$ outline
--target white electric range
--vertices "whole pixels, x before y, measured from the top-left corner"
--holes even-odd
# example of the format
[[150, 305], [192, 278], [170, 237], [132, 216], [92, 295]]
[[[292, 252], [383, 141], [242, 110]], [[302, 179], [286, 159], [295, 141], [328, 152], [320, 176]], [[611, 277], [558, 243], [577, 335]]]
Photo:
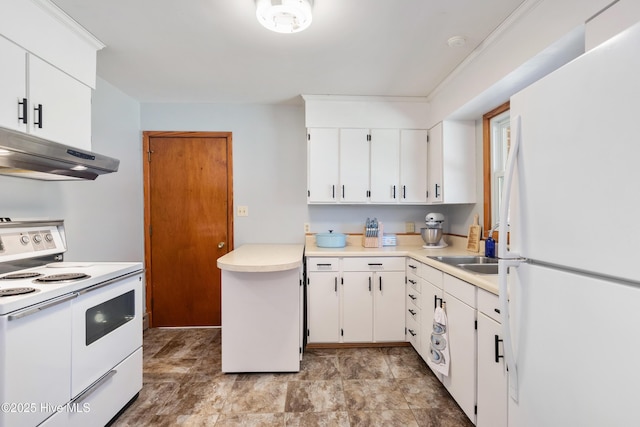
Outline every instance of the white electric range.
[[142, 328], [144, 271], [140, 262], [63, 262], [63, 255], [67, 248], [63, 221], [12, 221], [0, 217], [0, 350], [0, 401], [3, 406], [0, 412], [0, 427], [41, 425], [45, 426], [102, 425], [107, 423], [135, 398], [142, 387]]

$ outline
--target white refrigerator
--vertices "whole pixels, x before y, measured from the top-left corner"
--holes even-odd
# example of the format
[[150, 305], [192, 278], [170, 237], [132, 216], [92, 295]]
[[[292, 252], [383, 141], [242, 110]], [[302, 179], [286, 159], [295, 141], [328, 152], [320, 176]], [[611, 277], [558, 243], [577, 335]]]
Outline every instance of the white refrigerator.
[[499, 236], [506, 236], [509, 223], [510, 243], [501, 238], [499, 243], [500, 295], [503, 318], [503, 342], [508, 369], [509, 392], [508, 419], [510, 427], [585, 426], [640, 426], [640, 23], [522, 90], [511, 98], [511, 147], [506, 169]]

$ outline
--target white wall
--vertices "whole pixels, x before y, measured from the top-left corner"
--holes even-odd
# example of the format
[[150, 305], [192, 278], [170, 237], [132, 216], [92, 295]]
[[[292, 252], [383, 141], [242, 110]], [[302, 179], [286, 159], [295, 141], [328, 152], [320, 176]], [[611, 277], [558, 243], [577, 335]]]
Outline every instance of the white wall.
[[234, 206], [248, 206], [249, 215], [245, 217], [234, 217], [234, 227], [235, 247], [248, 243], [304, 243], [304, 224], [307, 220], [306, 197], [306, 154], [304, 118], [303, 106], [188, 104], [141, 104], [141, 128], [145, 131], [231, 131], [232, 135]]
[[144, 257], [142, 229], [143, 214], [142, 207], [141, 146], [138, 103], [99, 78], [93, 97], [93, 142], [92, 151], [120, 159], [120, 167], [117, 173], [98, 177], [96, 181], [60, 182], [42, 181], [0, 176], [0, 216], [21, 219], [64, 219], [69, 248], [64, 259], [79, 261], [142, 261]]

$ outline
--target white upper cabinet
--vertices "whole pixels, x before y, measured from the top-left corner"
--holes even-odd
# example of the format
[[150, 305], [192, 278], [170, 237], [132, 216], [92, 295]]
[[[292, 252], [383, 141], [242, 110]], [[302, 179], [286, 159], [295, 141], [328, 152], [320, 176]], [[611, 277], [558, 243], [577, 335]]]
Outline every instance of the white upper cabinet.
[[2, 67], [0, 67], [0, 126], [11, 129], [26, 132], [27, 129], [26, 124], [28, 120], [28, 105], [26, 83], [26, 51], [0, 36], [0, 58], [2, 58]]
[[339, 129], [316, 128], [308, 130], [308, 162], [307, 166], [308, 184], [308, 192], [307, 194], [309, 203], [333, 203], [337, 202], [337, 195], [339, 179]]
[[397, 203], [399, 192], [399, 162], [400, 140], [400, 131], [396, 129], [375, 129], [371, 131], [371, 180], [370, 201], [373, 203]]
[[399, 199], [400, 203], [413, 204], [425, 204], [427, 201], [427, 178], [428, 170], [427, 161], [428, 159], [427, 130], [400, 130], [400, 154], [399, 158], [400, 176], [400, 192]]
[[30, 54], [28, 64], [29, 71], [29, 113], [32, 117], [29, 123], [30, 133], [46, 139], [83, 149], [91, 150], [91, 88], [78, 81], [34, 56]]
[[6, 0], [0, 19], [0, 56], [3, 66], [0, 72], [0, 126], [28, 133], [56, 142], [87, 150], [91, 150], [91, 92], [95, 84], [96, 52], [105, 46], [80, 26], [49, 0]]
[[427, 168], [428, 182], [427, 200], [429, 204], [448, 203], [476, 203], [475, 158], [475, 123], [471, 121], [442, 121], [429, 130], [428, 155], [428, 164]]
[[339, 196], [339, 200], [344, 203], [366, 203], [368, 199], [369, 183], [369, 133], [368, 129], [340, 129], [339, 154], [339, 175], [340, 179]]

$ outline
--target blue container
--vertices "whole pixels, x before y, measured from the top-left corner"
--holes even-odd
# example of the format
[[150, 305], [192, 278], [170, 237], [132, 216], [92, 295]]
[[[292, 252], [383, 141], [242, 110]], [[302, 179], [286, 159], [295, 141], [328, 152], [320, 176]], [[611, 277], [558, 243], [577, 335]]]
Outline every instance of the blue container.
[[488, 237], [486, 241], [485, 242], [485, 256], [491, 258], [495, 258], [495, 241], [492, 237]]

